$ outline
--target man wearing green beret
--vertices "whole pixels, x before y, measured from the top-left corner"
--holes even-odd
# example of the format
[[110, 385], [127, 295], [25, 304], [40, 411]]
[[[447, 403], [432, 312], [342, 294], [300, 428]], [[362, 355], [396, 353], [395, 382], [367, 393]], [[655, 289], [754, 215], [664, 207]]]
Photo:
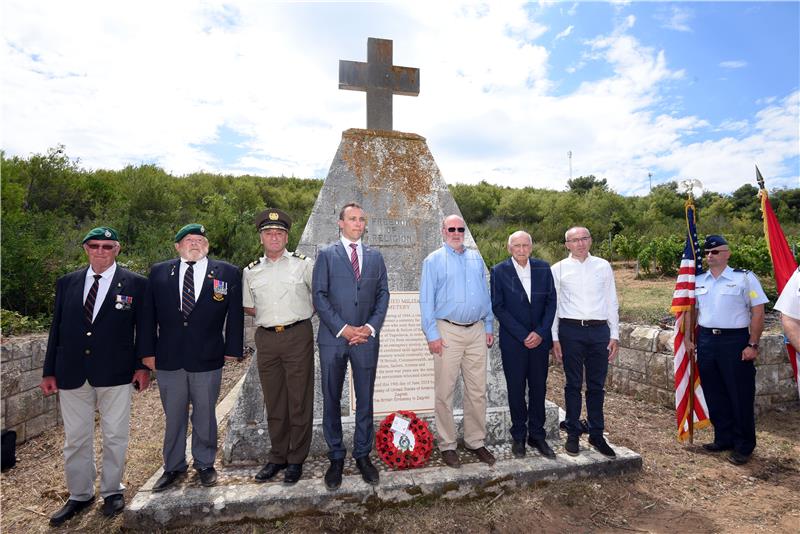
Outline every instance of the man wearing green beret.
[[185, 449], [188, 421], [188, 408], [191, 403], [193, 465], [202, 486], [216, 485], [217, 476], [214, 466], [217, 448], [217, 426], [215, 407], [219, 395], [223, 365], [226, 359], [241, 359], [243, 354], [243, 322], [241, 272], [237, 267], [225, 262], [208, 258], [209, 245], [204, 225], [188, 224], [179, 230], [175, 237], [175, 248], [180, 257], [153, 265], [150, 272], [146, 304], [148, 335], [143, 338], [149, 343], [145, 348], [144, 364], [157, 371], [157, 380], [166, 421], [163, 449], [164, 466], [162, 475], [153, 487], [153, 492], [160, 492], [172, 486], [188, 469]]
[[57, 282], [53, 319], [50, 331], [40, 386], [45, 396], [58, 392], [65, 434], [64, 454], [66, 481], [70, 494], [68, 502], [49, 519], [52, 526], [58, 526], [90, 506], [94, 502], [96, 472], [93, 445], [96, 409], [99, 413], [103, 439], [102, 475], [100, 482], [100, 494], [104, 500], [101, 512], [108, 517], [118, 514], [124, 507], [122, 479], [129, 435], [130, 408], [132, 387], [142, 391], [149, 386], [150, 372], [142, 363], [142, 333], [145, 318], [143, 312], [147, 281], [144, 277], [118, 266], [116, 260], [120, 247], [117, 232], [111, 227], [98, 227], [90, 231], [83, 240], [83, 248], [88, 258], [89, 266], [61, 277]]

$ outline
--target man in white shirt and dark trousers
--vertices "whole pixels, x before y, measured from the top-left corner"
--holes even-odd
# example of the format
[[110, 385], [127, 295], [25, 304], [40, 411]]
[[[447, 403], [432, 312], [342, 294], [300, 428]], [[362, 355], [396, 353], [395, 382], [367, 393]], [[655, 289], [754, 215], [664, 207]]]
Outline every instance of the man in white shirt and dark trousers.
[[554, 358], [563, 363], [566, 381], [565, 392], [567, 440], [564, 447], [568, 454], [574, 456], [579, 453], [581, 399], [584, 371], [586, 376], [586, 405], [589, 435], [589, 444], [605, 456], [612, 457], [617, 455], [603, 438], [604, 424], [603, 407], [605, 391], [604, 387], [609, 364], [617, 356], [619, 332], [618, 303], [613, 273], [610, 265], [606, 260], [590, 255], [592, 239], [587, 227], [572, 227], [565, 233], [565, 246], [570, 252], [570, 256], [551, 267], [557, 294], [557, 312], [552, 329]]

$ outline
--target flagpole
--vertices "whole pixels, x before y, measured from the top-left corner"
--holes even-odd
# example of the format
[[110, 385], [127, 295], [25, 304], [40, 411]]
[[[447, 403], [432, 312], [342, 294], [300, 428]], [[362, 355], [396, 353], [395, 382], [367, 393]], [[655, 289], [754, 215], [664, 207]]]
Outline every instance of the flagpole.
[[[696, 372], [696, 363], [695, 359], [696, 347], [696, 342], [694, 334], [695, 330], [694, 325], [695, 309], [690, 307], [684, 314], [684, 333], [685, 339], [690, 339], [690, 346], [694, 348], [687, 355], [689, 358], [689, 385], [688, 408], [688, 443], [693, 445], [694, 427], [694, 399]], [[690, 206], [693, 206], [693, 200], [692, 189], [688, 187], [688, 198], [685, 205], [687, 224], [687, 230], [689, 226], [688, 216]], [[692, 216], [694, 219], [694, 210], [692, 210]]]

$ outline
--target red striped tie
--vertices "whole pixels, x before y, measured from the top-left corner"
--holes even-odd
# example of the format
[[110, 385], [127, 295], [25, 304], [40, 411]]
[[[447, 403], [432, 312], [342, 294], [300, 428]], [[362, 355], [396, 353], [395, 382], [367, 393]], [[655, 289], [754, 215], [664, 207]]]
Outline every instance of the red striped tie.
[[97, 295], [99, 287], [99, 280], [102, 276], [98, 274], [94, 274], [94, 281], [90, 289], [86, 299], [84, 307], [85, 311], [85, 316], [87, 323], [91, 324], [93, 322], [94, 308]]
[[360, 280], [361, 275], [360, 274], [359, 262], [357, 250], [357, 243], [352, 243], [349, 245], [352, 249], [351, 258], [351, 265], [352, 265], [356, 280]]

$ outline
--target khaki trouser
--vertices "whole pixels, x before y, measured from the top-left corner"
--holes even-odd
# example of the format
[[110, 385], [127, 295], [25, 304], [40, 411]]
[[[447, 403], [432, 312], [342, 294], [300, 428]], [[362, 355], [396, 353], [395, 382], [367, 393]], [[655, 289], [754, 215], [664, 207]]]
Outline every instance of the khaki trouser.
[[473, 449], [484, 446], [486, 433], [486, 407], [487, 403], [486, 388], [487, 358], [486, 331], [482, 320], [469, 327], [454, 325], [443, 320], [437, 320], [437, 326], [444, 345], [441, 356], [434, 354], [435, 390], [435, 418], [439, 450], [455, 450], [457, 440], [453, 410], [454, 389], [460, 372], [464, 381], [463, 412], [464, 443], [466, 447]]

